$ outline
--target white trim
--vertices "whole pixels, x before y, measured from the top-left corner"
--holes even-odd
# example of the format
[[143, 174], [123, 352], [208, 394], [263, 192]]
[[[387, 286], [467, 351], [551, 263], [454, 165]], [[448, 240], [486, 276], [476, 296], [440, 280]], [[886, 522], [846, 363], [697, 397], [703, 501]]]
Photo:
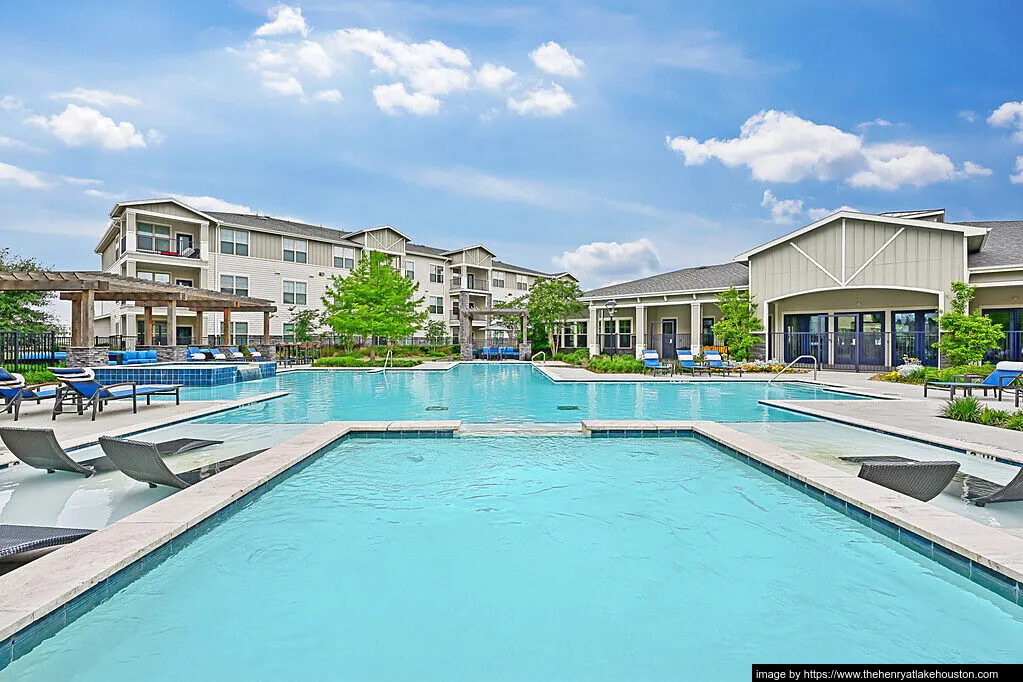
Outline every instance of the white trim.
[[837, 287], [826, 287], [811, 289], [794, 293], [791, 293], [765, 300], [764, 303], [771, 303], [807, 294], [824, 292], [873, 289], [882, 291], [886, 290], [907, 291], [943, 296], [943, 291], [916, 287], [887, 285], [883, 286], [873, 285], [848, 285]]
[[[124, 202], [117, 202], [108, 214], [109, 218], [113, 218], [118, 209], [122, 207], [126, 208], [141, 205], [163, 203], [172, 203], [203, 217], [208, 221], [218, 222], [216, 219], [177, 199], [169, 197], [152, 199], [128, 201]], [[179, 217], [183, 220], [195, 220], [189, 218]], [[180, 218], [177, 216], [168, 216], [172, 218]], [[137, 211], [141, 213], [145, 213], [148, 211]], [[198, 223], [203, 221], [194, 221]]]
[[967, 236], [983, 236], [987, 234], [989, 228], [982, 228], [973, 226], [900, 218], [861, 213], [852, 211], [839, 211], [816, 222], [810, 224], [738, 255], [732, 260], [738, 262], [747, 261], [751, 256], [791, 240], [801, 235], [840, 219], [848, 218], [908, 227], [914, 227], [962, 233]]
[[1017, 270], [1023, 270], [1023, 263], [1013, 264], [990, 266], [984, 266], [969, 268], [967, 268], [967, 274], [978, 273], [982, 273], [1006, 271]]
[[971, 283], [971, 285], [980, 288], [1002, 287], [1015, 286], [1023, 286], [1023, 280], [1014, 280], [1016, 281], [994, 282], [983, 282]]
[[793, 242], [789, 242], [789, 245], [802, 255], [816, 267], [834, 281], [841, 286], [844, 286], [844, 282], [837, 278], [802, 249]]
[[[581, 302], [588, 301], [598, 301], [607, 300], [625, 297], [632, 298], [640, 298], [660, 296], [694, 295], [711, 292], [725, 292], [730, 287], [714, 287], [713, 288], [682, 290], [675, 290], [652, 292], [645, 292], [634, 294], [622, 293], [624, 294], [602, 294], [598, 296], [584, 296], [577, 299]], [[750, 285], [735, 285], [736, 290], [748, 290]], [[693, 301], [677, 301], [667, 303], [671, 304], [685, 304]]]
[[847, 265], [847, 254], [846, 249], [847, 245], [846, 238], [846, 218], [842, 218], [841, 225], [841, 277], [843, 285], [849, 281], [846, 279]]
[[869, 258], [864, 262], [856, 272], [843, 283], [844, 285], [853, 280], [864, 270], [904, 232], [906, 228], [902, 227], [889, 239]]

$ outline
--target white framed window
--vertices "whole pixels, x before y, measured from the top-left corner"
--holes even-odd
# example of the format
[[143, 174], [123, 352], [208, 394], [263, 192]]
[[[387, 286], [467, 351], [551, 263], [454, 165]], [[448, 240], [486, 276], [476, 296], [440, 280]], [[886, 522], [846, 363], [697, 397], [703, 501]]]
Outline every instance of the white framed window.
[[141, 251], [171, 252], [171, 230], [170, 226], [145, 223], [141, 222], [137, 224], [137, 249]]
[[444, 301], [443, 297], [430, 297], [429, 302], [429, 313], [435, 314], [442, 315], [444, 311]]
[[221, 228], [220, 233], [220, 253], [244, 256], [249, 256], [249, 232], [247, 231], [228, 228]]
[[505, 288], [505, 272], [494, 271], [492, 274], [492, 283], [493, 287], [498, 288]]
[[414, 261], [407, 259], [405, 263], [405, 276], [409, 279], [415, 279], [415, 265]]
[[295, 342], [295, 323], [284, 323], [283, 328], [283, 335], [285, 343], [291, 343]]
[[516, 275], [516, 286], [517, 290], [528, 290], [529, 283], [528, 281], [528, 277], [524, 275]]
[[442, 265], [431, 264], [429, 267], [430, 269], [430, 277], [429, 281], [432, 283], [444, 283], [444, 266]]
[[249, 277], [243, 276], [221, 274], [220, 279], [220, 292], [225, 293], [241, 296], [249, 296]]
[[353, 269], [355, 265], [355, 249], [351, 247], [333, 246], [333, 264], [335, 268]]
[[169, 284], [171, 280], [171, 277], [169, 273], [163, 273], [144, 271], [137, 271], [136, 278], [144, 280], [164, 284]]
[[[248, 335], [249, 333], [248, 322], [243, 322], [231, 321], [232, 343], [236, 345], [248, 345]], [[224, 324], [222, 320], [219, 325], [221, 336], [223, 336], [224, 330]]]
[[452, 302], [451, 311], [453, 318], [458, 318], [460, 314], [460, 303], [458, 298], [454, 298]]
[[286, 304], [299, 305], [307, 305], [307, 282], [283, 280], [283, 301]]
[[397, 271], [401, 271], [401, 256], [391, 256], [390, 260], [390, 264], [391, 268]]
[[308, 244], [306, 240], [302, 240], [287, 238], [283, 238], [283, 260], [288, 262], [307, 263], [307, 258]]

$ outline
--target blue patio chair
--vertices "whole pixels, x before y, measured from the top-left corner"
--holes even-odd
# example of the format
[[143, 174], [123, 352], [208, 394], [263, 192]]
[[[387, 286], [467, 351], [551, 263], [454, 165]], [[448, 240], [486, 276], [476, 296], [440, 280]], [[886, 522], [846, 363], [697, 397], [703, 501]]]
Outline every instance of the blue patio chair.
[[964, 394], [971, 395], [974, 389], [981, 389], [986, 397], [988, 390], [993, 390], [999, 402], [1001, 400], [1003, 391], [1023, 375], [1023, 362], [1002, 361], [997, 363], [995, 370], [985, 377], [967, 374], [956, 377], [954, 381], [924, 381], [924, 397], [927, 397], [928, 389], [933, 388], [949, 391], [949, 399], [955, 398], [956, 389], [961, 389]]
[[233, 360], [245, 360], [245, 355], [236, 347], [229, 347], [228, 350]]
[[262, 358], [262, 354], [259, 351], [252, 347], [248, 347], [247, 350], [250, 358], [254, 359], [258, 359]]
[[33, 400], [40, 404], [42, 400], [55, 398], [59, 390], [60, 383], [47, 383], [28, 386], [21, 374], [11, 373], [0, 366], [0, 397], [3, 401], [3, 410], [7, 413], [13, 413], [15, 422], [19, 419], [21, 404], [26, 400]]
[[645, 350], [643, 353], [643, 359], [644, 371], [650, 371], [652, 374], [665, 373], [673, 374], [674, 369], [672, 365], [662, 363], [656, 350]]
[[137, 402], [139, 397], [145, 397], [147, 406], [151, 404], [152, 395], [175, 395], [175, 405], [180, 405], [180, 384], [139, 385], [135, 382], [124, 382], [116, 384], [104, 385], [96, 381], [94, 372], [87, 368], [50, 368], [60, 381], [61, 386], [57, 393], [51, 419], [55, 420], [58, 414], [62, 414], [64, 404], [75, 404], [79, 416], [91, 406], [93, 422], [106, 403], [116, 400], [131, 399], [133, 414], [137, 413]]
[[676, 352], [680, 372], [687, 372], [695, 376], [696, 372], [696, 366], [694, 357], [691, 349], [678, 349]]
[[[719, 372], [727, 375], [739, 368], [733, 363], [724, 361], [719, 351], [711, 349], [704, 352], [705, 359], [707, 363], [708, 373]], [[741, 376], [741, 368], [739, 372]]]
[[207, 359], [207, 356], [197, 348], [189, 347], [187, 350], [187, 360], [192, 361], [203, 361]]
[[501, 354], [503, 358], [519, 359], [519, 352], [513, 347], [503, 347], [499, 349]]

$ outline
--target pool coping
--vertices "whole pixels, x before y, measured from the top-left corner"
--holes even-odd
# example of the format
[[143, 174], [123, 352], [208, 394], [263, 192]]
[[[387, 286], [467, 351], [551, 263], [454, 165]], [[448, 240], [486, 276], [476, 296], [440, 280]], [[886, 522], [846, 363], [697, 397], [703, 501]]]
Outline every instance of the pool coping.
[[148, 567], [170, 555], [179, 537], [305, 461], [321, 453], [346, 436], [385, 434], [401, 438], [428, 435], [453, 435], [461, 425], [459, 421], [396, 421], [331, 422], [315, 425], [298, 435], [234, 467], [178, 492], [85, 537], [37, 559], [0, 577], [0, 671], [13, 660], [56, 632], [104, 598], [143, 573]]

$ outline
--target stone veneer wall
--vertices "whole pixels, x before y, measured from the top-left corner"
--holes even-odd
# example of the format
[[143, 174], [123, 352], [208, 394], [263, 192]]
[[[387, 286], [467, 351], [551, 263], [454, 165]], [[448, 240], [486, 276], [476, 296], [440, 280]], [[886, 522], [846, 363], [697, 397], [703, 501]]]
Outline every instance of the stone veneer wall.
[[137, 345], [135, 351], [142, 351], [155, 350], [157, 354], [157, 362], [185, 362], [187, 359], [187, 346], [154, 346]]
[[272, 361], [276, 362], [277, 358], [277, 346], [272, 344], [267, 345], [261, 344], [251, 346], [263, 355], [259, 360], [264, 362], [268, 361]]
[[94, 367], [107, 366], [109, 357], [107, 347], [67, 347], [67, 363], [69, 367]]

